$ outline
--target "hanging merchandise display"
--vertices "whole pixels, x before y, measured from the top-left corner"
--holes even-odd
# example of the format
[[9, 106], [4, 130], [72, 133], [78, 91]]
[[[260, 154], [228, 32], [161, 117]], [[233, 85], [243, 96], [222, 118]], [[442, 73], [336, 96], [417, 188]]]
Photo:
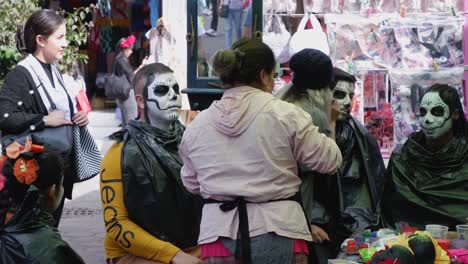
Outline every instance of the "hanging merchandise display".
[[389, 84], [388, 75], [384, 72], [381, 71], [377, 72], [369, 72], [361, 77], [364, 81], [364, 121], [363, 123], [368, 130], [375, 138], [381, 150], [382, 156], [385, 158], [389, 158], [394, 146], [393, 141], [394, 134], [393, 125], [393, 116], [390, 103], [389, 102]]
[[[302, 19], [298, 27], [298, 29], [294, 34], [290, 40], [289, 47], [289, 53], [291, 57], [296, 53], [306, 48], [310, 48], [319, 50], [326, 54], [330, 54], [330, 50], [326, 35], [322, 28], [322, 27], [316, 16], [312, 14], [306, 14]], [[312, 27], [311, 29], [305, 28], [310, 21]]]
[[386, 49], [380, 35], [380, 26], [383, 22], [396, 17], [396, 14], [375, 14], [369, 17], [365, 17], [358, 15], [348, 14], [344, 15], [334, 14], [325, 15], [325, 22], [327, 25], [328, 37], [330, 44], [330, 54], [335, 66], [346, 70], [352, 62], [356, 70], [363, 69], [372, 69], [384, 65], [384, 57], [387, 53]]
[[365, 12], [365, 9], [371, 6], [371, 0], [346, 0], [342, 1], [342, 13], [347, 13], [358, 14], [362, 12]]
[[425, 4], [426, 4], [425, 8], [425, 12], [443, 12], [452, 9], [452, 8], [459, 11], [463, 11], [463, 7], [464, 1], [462, 0], [426, 0]]
[[[374, 0], [372, 11], [374, 13], [380, 13], [395, 12], [395, 10], [398, 10], [398, 5], [400, 1], [396, 1], [380, 0]], [[411, 0], [413, 2], [417, 0]]]
[[389, 72], [392, 85], [392, 107], [394, 119], [395, 144], [403, 144], [411, 133], [416, 132], [419, 128], [419, 104], [425, 91], [431, 86], [435, 84], [446, 84], [455, 87], [459, 92], [463, 104], [464, 98], [463, 89], [461, 81], [463, 77], [464, 67], [455, 67], [457, 68], [441, 69], [437, 71], [431, 70], [393, 70]]
[[389, 53], [384, 58], [389, 66], [393, 68], [414, 69], [429, 69], [434, 67], [434, 64], [441, 68], [448, 68], [463, 65], [463, 52], [462, 47], [463, 31], [463, 17], [428, 14], [421, 14], [408, 17], [389, 20], [386, 24], [381, 27], [381, 34]]
[[304, 8], [304, 12], [306, 13], [310, 12], [317, 13], [339, 13], [341, 12], [340, 5], [340, 1], [338, 0], [304, 0], [303, 2]]
[[288, 46], [291, 35], [287, 30], [285, 25], [279, 16], [274, 13], [266, 18], [265, 24], [263, 28], [263, 42], [269, 46], [273, 51], [275, 55], [277, 62], [282, 63], [288, 62], [290, 58], [289, 53]]
[[364, 123], [364, 118], [363, 120], [364, 114], [364, 105], [365, 105], [363, 101], [364, 93], [364, 84], [362, 80], [362, 79], [357, 78], [357, 80], [355, 84], [354, 96], [352, 100], [352, 102], [351, 115], [362, 124]]
[[[279, 13], [289, 13], [287, 14], [293, 13], [296, 11], [297, 3], [296, 5], [296, 0], [264, 0], [263, 2], [263, 6], [264, 14], [268, 14], [268, 13], [273, 11]], [[328, 1], [330, 0], [326, 0], [324, 1]]]

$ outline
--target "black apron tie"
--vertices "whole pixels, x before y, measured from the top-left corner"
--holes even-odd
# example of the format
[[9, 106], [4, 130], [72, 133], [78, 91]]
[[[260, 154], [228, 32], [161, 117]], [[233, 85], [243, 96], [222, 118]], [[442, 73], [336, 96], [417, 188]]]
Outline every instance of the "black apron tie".
[[295, 201], [301, 204], [300, 192], [290, 197], [282, 199], [273, 200], [262, 202], [253, 202], [247, 201], [243, 198], [239, 197], [234, 200], [230, 201], [219, 201], [212, 199], [204, 199], [205, 204], [221, 203], [219, 206], [220, 210], [224, 212], [228, 212], [233, 210], [237, 208], [239, 215], [239, 235], [236, 243], [235, 258], [242, 261], [242, 264], [251, 264], [252, 260], [249, 228], [248, 215], [246, 205], [248, 203], [266, 203], [280, 201]]

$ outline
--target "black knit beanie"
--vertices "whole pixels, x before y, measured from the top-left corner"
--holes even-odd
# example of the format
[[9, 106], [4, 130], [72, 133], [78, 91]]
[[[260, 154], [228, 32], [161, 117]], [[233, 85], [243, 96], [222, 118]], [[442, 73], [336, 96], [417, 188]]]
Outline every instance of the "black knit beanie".
[[306, 89], [319, 90], [329, 86], [333, 81], [333, 65], [331, 60], [328, 55], [318, 50], [312, 49], [304, 49], [293, 55], [289, 63], [289, 67], [294, 73], [293, 81], [294, 86], [300, 89]]

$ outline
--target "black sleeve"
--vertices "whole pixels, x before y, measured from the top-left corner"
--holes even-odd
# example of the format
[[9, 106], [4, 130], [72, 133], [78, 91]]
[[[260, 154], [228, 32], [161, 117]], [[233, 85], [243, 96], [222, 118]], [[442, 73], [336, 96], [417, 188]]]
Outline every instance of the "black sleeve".
[[[18, 134], [30, 129], [33, 125], [35, 130], [40, 130], [44, 129], [43, 114], [36, 109], [34, 101], [34, 97], [39, 95], [31, 82], [31, 76], [28, 76], [28, 73], [22, 70], [18, 66], [8, 74], [0, 90], [0, 130], [6, 134]], [[31, 94], [30, 91], [35, 91], [36, 94]]]

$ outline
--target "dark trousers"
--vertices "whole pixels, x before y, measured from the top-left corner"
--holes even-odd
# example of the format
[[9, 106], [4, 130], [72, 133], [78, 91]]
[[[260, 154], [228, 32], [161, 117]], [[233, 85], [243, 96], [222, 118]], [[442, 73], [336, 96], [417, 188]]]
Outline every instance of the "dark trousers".
[[211, 0], [212, 10], [212, 15], [211, 28], [212, 30], [217, 31], [218, 25], [218, 12], [217, 14], [218, 7], [217, 0]]

